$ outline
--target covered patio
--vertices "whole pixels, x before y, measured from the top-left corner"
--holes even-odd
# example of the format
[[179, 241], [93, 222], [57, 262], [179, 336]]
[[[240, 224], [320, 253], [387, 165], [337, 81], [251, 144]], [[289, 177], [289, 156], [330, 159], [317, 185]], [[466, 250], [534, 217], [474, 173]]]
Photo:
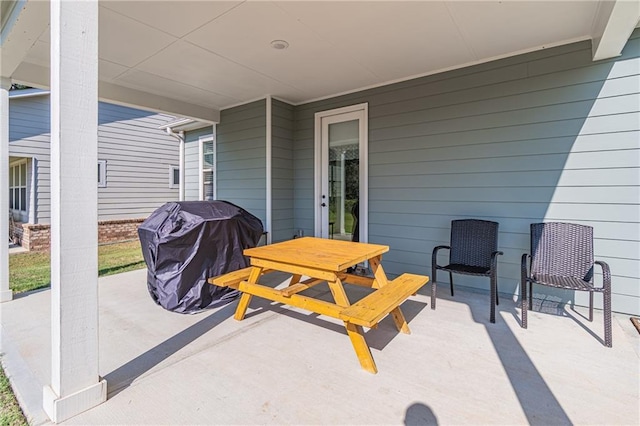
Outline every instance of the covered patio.
[[[637, 1], [499, 2], [138, 2], [98, 1], [82, 2], [21, 0], [2, 2], [2, 61], [0, 65], [0, 181], [8, 175], [8, 90], [13, 82], [51, 90], [51, 290], [12, 299], [8, 276], [8, 247], [0, 243], [0, 289], [3, 361], [35, 423], [45, 420], [40, 407], [53, 422], [102, 423], [499, 423], [638, 423], [638, 337], [625, 314], [640, 315], [640, 236], [639, 159], [640, 6]], [[229, 319], [230, 306], [203, 316], [181, 317], [158, 310], [147, 298], [143, 272], [97, 280], [97, 99], [185, 117], [190, 130], [174, 133], [181, 141], [181, 194], [202, 199], [203, 188], [185, 188], [191, 175], [203, 177], [202, 145], [214, 146], [213, 195], [244, 206], [262, 220], [271, 243], [299, 235], [325, 236], [328, 226], [321, 145], [324, 126], [339, 114], [355, 118], [359, 150], [358, 197], [360, 241], [391, 246], [382, 263], [391, 276], [406, 272], [429, 275], [428, 255], [433, 247], [446, 241], [452, 218], [476, 218], [500, 221], [500, 290], [502, 299], [497, 324], [487, 324], [486, 285], [476, 279], [460, 280], [461, 293], [430, 310], [423, 294], [404, 306], [414, 335], [398, 336], [389, 326], [370, 331], [381, 373], [364, 378], [333, 321], [278, 307], [262, 307], [241, 324]], [[594, 227], [597, 257], [611, 262], [614, 312], [613, 350], [601, 346], [601, 317], [591, 323], [563, 306], [584, 305], [586, 298], [560, 292], [533, 294], [575, 320], [532, 312], [528, 331], [520, 329], [515, 301], [519, 286], [519, 258], [528, 248], [530, 222], [565, 221]], [[8, 210], [8, 187], [0, 186], [0, 212]], [[0, 241], [7, 241], [7, 214], [0, 214]], [[201, 151], [186, 159], [194, 144]]]
[[[168, 312], [153, 303], [145, 288], [146, 274], [141, 270], [99, 279], [100, 371], [108, 383], [107, 402], [68, 420], [63, 424], [392, 424], [421, 425], [450, 424], [637, 424], [640, 420], [639, 337], [627, 315], [614, 314], [613, 327], [614, 348], [606, 350], [600, 340], [602, 315], [597, 311], [593, 324], [585, 320], [587, 308], [531, 313], [529, 330], [520, 329], [516, 302], [501, 299], [495, 324], [489, 324], [485, 298], [466, 290], [457, 291], [454, 300], [443, 292], [436, 312], [429, 309], [428, 287], [402, 305], [413, 334], [400, 334], [389, 317], [366, 334], [380, 371], [375, 376], [361, 369], [340, 321], [254, 298], [245, 321], [234, 321], [235, 302], [217, 310], [189, 316]], [[19, 398], [32, 425], [49, 423], [42, 407], [42, 386], [49, 381], [50, 290], [25, 295], [3, 306], [3, 358]], [[321, 286], [308, 290], [318, 297], [332, 300], [328, 287]], [[278, 285], [278, 276], [273, 276], [270, 285]]]

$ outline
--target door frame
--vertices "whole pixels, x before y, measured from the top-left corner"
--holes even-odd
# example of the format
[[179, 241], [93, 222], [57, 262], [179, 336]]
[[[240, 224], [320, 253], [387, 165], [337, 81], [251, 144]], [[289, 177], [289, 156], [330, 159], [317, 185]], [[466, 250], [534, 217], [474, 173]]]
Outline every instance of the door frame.
[[318, 237], [321, 235], [322, 225], [321, 215], [322, 191], [322, 119], [327, 117], [336, 116], [348, 113], [360, 112], [359, 123], [359, 155], [360, 159], [359, 170], [359, 230], [360, 232], [359, 241], [364, 242], [368, 242], [368, 103], [363, 103], [319, 112], [315, 113], [314, 130], [314, 235]]

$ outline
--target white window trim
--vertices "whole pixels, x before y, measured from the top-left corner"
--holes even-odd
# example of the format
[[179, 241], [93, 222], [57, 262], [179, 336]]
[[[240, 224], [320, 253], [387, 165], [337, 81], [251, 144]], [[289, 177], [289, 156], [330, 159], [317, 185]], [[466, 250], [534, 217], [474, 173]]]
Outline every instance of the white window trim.
[[107, 178], [106, 169], [107, 161], [105, 160], [98, 160], [99, 170], [98, 185], [99, 189], [101, 187], [106, 187], [107, 185]]
[[217, 158], [215, 132], [215, 125], [213, 125], [213, 135], [200, 136], [198, 143], [199, 160], [198, 172], [199, 200], [204, 200], [204, 182], [203, 178], [205, 169], [204, 168], [204, 161], [203, 144], [211, 141], [213, 145], [214, 164], [212, 169], [207, 169], [213, 172], [212, 180], [213, 178], [213, 199], [217, 201], [217, 187], [216, 182]]
[[[25, 188], [25, 192], [29, 190], [29, 175], [28, 160], [30, 160], [26, 158], [15, 162], [9, 165], [9, 174], [13, 173], [15, 167], [20, 167], [23, 163], [25, 166], [25, 180], [24, 185], [15, 185], [15, 176], [14, 179], [14, 186], [9, 186], [9, 196], [12, 197], [11, 190], [12, 188], [16, 188], [20, 189]], [[27, 193], [25, 199], [25, 204], [24, 209], [11, 208], [10, 210], [14, 212], [18, 213], [22, 215], [27, 213], [29, 209], [29, 193]]]
[[175, 172], [175, 170], [180, 170], [179, 166], [175, 165], [170, 165], [169, 168], [169, 188], [172, 189], [178, 189], [179, 187], [179, 181], [177, 184], [174, 180]]
[[322, 188], [322, 160], [321, 156], [322, 134], [322, 130], [321, 126], [323, 118], [354, 112], [362, 112], [363, 118], [360, 122], [360, 135], [362, 135], [359, 147], [361, 157], [359, 178], [360, 209], [361, 209], [359, 222], [360, 230], [360, 242], [368, 242], [368, 133], [368, 103], [362, 103], [335, 109], [328, 110], [315, 113], [314, 120], [314, 232], [315, 236], [320, 236], [322, 227], [321, 218], [319, 211], [319, 206], [321, 202]]

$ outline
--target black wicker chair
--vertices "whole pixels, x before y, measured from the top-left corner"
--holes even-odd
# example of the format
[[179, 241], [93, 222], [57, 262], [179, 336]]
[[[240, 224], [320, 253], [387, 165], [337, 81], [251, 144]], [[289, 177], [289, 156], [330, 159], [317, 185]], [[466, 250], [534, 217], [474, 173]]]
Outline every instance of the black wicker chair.
[[[491, 297], [490, 312], [490, 322], [495, 323], [495, 305], [499, 304], [497, 286], [497, 255], [504, 254], [497, 250], [498, 242], [498, 223], [490, 221], [471, 219], [453, 220], [451, 224], [451, 231], [450, 246], [438, 246], [434, 248], [432, 255], [432, 283], [431, 308], [435, 310], [436, 302], [436, 292], [437, 270], [449, 271], [451, 295], [454, 296], [453, 279], [452, 273], [457, 273], [478, 276], [485, 276], [490, 278], [490, 293]], [[437, 261], [437, 254], [440, 249], [450, 249], [450, 255], [449, 264], [445, 266], [438, 266]]]
[[[589, 321], [593, 321], [593, 292], [603, 292], [604, 318], [604, 342], [607, 347], [612, 347], [611, 316], [611, 276], [608, 264], [601, 261], [594, 261], [593, 240], [593, 227], [568, 223], [551, 222], [531, 224], [531, 255], [523, 254], [521, 261], [521, 280], [522, 328], [527, 328], [527, 308], [532, 310], [532, 284], [539, 284], [559, 288], [589, 292]], [[601, 266], [603, 274], [603, 287], [595, 287], [593, 283], [594, 263]]]

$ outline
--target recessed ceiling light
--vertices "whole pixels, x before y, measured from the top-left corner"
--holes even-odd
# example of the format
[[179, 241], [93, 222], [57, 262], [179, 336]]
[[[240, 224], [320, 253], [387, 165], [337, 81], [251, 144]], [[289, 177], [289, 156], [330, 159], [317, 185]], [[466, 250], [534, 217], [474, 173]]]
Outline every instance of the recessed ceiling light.
[[274, 40], [270, 43], [272, 48], [279, 50], [283, 50], [288, 48], [289, 47], [289, 43], [287, 41], [283, 40]]

